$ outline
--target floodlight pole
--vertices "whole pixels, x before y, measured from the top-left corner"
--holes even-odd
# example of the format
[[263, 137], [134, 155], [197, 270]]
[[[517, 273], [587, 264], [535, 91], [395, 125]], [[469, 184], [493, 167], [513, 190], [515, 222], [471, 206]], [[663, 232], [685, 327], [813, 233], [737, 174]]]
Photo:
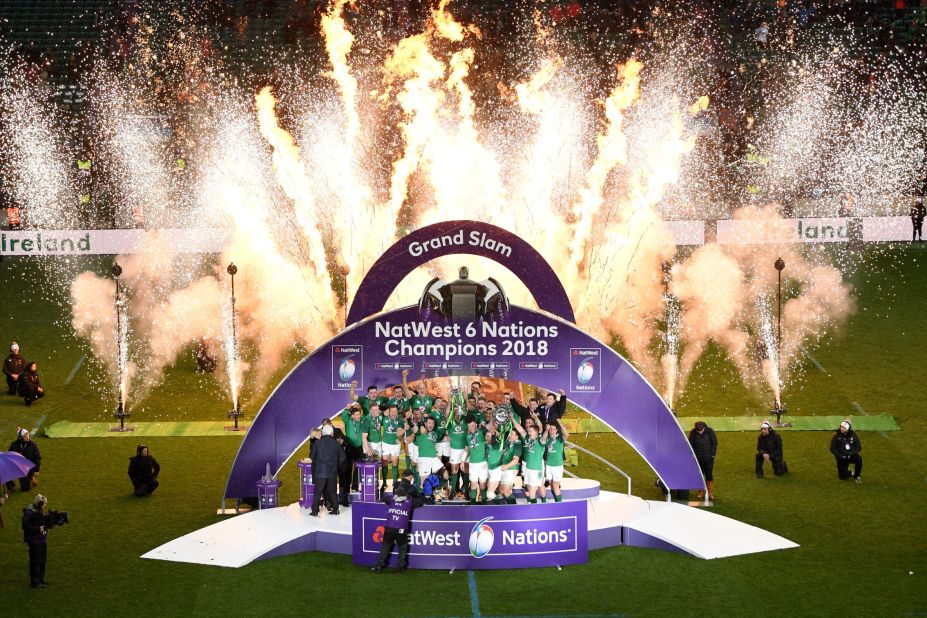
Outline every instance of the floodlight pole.
[[[238, 349], [236, 319], [234, 278], [238, 271], [237, 267], [234, 263], [230, 263], [226, 270], [231, 278], [231, 315], [232, 337], [232, 362], [238, 359]], [[233, 420], [234, 424], [233, 431], [239, 431], [238, 421], [240, 416], [242, 416], [240, 398], [235, 401], [234, 409], [228, 414]]]
[[781, 381], [781, 342], [782, 330], [781, 326], [782, 310], [782, 272], [785, 267], [785, 261], [780, 257], [775, 261], [774, 266], [777, 271], [778, 277], [777, 306], [778, 306], [777, 319], [777, 375]]
[[114, 263], [111, 269], [111, 273], [115, 281], [115, 296], [114, 301], [116, 329], [116, 348], [117, 368], [119, 383], [117, 397], [118, 398], [117, 407], [114, 417], [118, 418], [120, 423], [119, 432], [126, 431], [125, 426], [125, 418], [130, 415], [123, 403], [122, 382], [125, 369], [123, 365], [122, 350], [122, 343], [121, 320], [122, 308], [121, 287], [119, 278], [123, 271], [122, 267], [118, 263]]

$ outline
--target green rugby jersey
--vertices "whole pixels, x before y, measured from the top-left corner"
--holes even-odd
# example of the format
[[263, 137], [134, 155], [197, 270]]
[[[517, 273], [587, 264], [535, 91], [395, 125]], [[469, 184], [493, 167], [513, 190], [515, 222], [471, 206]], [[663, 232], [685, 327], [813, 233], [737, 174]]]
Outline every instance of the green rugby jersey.
[[503, 448], [497, 437], [487, 444], [487, 460], [489, 469], [497, 469], [501, 464], [501, 460], [503, 453]]
[[532, 439], [526, 436], [523, 440], [523, 446], [522, 448], [527, 469], [539, 471], [543, 470], [543, 466], [544, 446], [536, 439]]
[[362, 418], [361, 431], [368, 434], [368, 442], [381, 442], [381, 431], [382, 423], [384, 419], [384, 415], [379, 415], [376, 417], [369, 415]]
[[507, 438], [502, 453], [501, 464], [508, 464], [512, 462], [515, 457], [522, 458], [522, 444], [521, 440], [510, 441]]
[[366, 396], [359, 396], [356, 401], [361, 405], [364, 417], [365, 416], [369, 415], [369, 411], [371, 403], [376, 403], [383, 412], [390, 399], [383, 396], [377, 396], [373, 402]]
[[423, 397], [416, 394], [409, 399], [411, 409], [423, 408], [425, 415], [430, 414], [434, 403], [434, 398], [430, 395], [426, 393]]
[[398, 411], [400, 415], [407, 410], [411, 409], [410, 400], [404, 397], [398, 398], [390, 398], [387, 402], [387, 409], [392, 406], [396, 406]]
[[548, 438], [545, 446], [547, 455], [547, 466], [563, 466], [564, 460], [564, 442], [562, 437], [558, 435], [557, 437], [552, 439], [548, 436]]
[[440, 441], [443, 436], [441, 432], [436, 430], [431, 432], [420, 433], [415, 436], [414, 442], [418, 449], [418, 457], [437, 457], [436, 443]]
[[469, 448], [469, 463], [481, 463], [486, 461], [486, 454], [485, 429], [478, 429], [476, 432], [467, 434], [467, 445]]
[[450, 440], [450, 447], [453, 449], [464, 449], [467, 445], [467, 432], [468, 434], [466, 423], [463, 419], [459, 421], [452, 422], [449, 428]]
[[363, 442], [361, 433], [362, 431], [363, 417], [359, 420], [354, 420], [351, 416], [349, 410], [342, 410], [341, 417], [345, 427], [345, 437], [352, 446], [358, 447], [362, 446]]
[[382, 443], [392, 445], [398, 444], [398, 439], [397, 432], [399, 428], [404, 426], [404, 421], [398, 417], [395, 421], [386, 416], [381, 423], [382, 433]]

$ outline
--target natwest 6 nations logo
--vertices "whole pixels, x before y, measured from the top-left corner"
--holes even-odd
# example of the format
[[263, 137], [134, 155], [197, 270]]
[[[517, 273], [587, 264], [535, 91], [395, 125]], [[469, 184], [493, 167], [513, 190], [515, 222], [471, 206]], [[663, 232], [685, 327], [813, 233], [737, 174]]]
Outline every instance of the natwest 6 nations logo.
[[363, 346], [333, 345], [332, 350], [332, 390], [350, 390], [352, 380], [363, 382], [362, 370], [363, 366]]
[[599, 392], [601, 388], [601, 348], [570, 348], [571, 392]]
[[494, 517], [490, 516], [478, 521], [474, 526], [471, 531], [469, 539], [469, 550], [471, 555], [476, 558], [481, 558], [488, 554], [493, 547], [495, 536], [493, 529], [486, 523]]

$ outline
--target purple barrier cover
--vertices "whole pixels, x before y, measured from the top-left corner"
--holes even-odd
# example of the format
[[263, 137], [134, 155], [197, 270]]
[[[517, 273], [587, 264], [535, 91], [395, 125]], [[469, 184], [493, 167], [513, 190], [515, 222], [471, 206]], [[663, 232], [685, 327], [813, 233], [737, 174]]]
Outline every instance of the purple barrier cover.
[[[408, 568], [420, 569], [506, 569], [581, 564], [587, 562], [587, 501], [523, 505], [448, 505], [420, 507], [413, 512]], [[352, 506], [352, 555], [355, 565], [374, 566], [379, 553], [386, 516], [386, 506], [381, 503], [366, 503], [354, 502]], [[389, 566], [396, 566], [396, 552], [394, 547]]]

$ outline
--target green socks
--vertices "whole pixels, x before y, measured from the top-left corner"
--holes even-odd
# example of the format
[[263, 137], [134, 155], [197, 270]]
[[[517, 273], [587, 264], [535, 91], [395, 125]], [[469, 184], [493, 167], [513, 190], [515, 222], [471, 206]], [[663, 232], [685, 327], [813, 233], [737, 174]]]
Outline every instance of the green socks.
[[393, 484], [394, 486], [396, 485], [398, 481], [399, 469], [398, 465], [394, 465], [396, 466], [391, 466], [391, 472]]
[[456, 495], [458, 481], [459, 477], [459, 473], [455, 473], [451, 475], [450, 483], [451, 493], [453, 495], [449, 496], [453, 499], [454, 495]]
[[555, 494], [554, 497], [555, 502], [562, 502], [562, 495], [558, 494]]
[[537, 499], [533, 498], [528, 498], [528, 502], [532, 504], [535, 504], [537, 501]]
[[514, 494], [510, 495], [506, 498], [506, 502], [509, 504], [516, 504], [517, 502], [515, 497]]

